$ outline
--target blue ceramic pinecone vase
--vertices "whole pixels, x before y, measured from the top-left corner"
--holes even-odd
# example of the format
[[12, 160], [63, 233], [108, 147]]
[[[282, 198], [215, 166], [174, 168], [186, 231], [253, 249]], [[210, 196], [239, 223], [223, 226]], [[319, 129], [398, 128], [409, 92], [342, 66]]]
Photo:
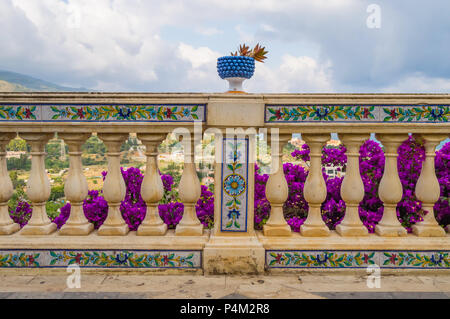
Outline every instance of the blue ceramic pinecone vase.
[[255, 68], [255, 61], [253, 58], [244, 56], [226, 56], [218, 58], [217, 64], [217, 69], [220, 77], [223, 79], [236, 77], [249, 79], [253, 76]]

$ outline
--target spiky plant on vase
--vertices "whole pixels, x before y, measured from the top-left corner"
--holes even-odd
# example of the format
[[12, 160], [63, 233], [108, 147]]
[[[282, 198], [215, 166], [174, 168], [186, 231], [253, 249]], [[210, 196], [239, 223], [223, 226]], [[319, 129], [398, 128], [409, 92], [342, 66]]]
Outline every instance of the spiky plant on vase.
[[255, 69], [255, 61], [262, 62], [263, 64], [266, 57], [267, 51], [265, 51], [265, 47], [261, 47], [258, 43], [252, 50], [244, 44], [239, 46], [239, 51], [233, 52], [228, 56], [218, 58], [217, 65], [217, 69], [220, 77], [228, 81], [229, 83], [229, 93], [244, 93], [242, 86], [243, 81], [252, 77]]

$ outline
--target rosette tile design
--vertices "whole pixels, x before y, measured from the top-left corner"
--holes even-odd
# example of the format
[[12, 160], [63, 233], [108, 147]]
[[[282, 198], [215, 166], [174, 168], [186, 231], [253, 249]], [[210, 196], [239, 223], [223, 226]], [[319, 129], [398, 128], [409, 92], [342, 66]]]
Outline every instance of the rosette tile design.
[[247, 232], [247, 216], [248, 194], [248, 155], [249, 139], [240, 139], [224, 138], [222, 146], [222, 162], [221, 173], [222, 179], [221, 202], [221, 231]]

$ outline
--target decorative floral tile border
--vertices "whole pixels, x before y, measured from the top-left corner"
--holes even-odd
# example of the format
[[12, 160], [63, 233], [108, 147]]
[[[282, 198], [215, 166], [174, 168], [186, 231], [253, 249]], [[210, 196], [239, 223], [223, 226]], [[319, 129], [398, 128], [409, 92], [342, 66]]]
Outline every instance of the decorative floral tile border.
[[64, 268], [70, 265], [75, 264], [85, 268], [181, 268], [198, 269], [202, 267], [202, 252], [198, 250], [187, 251], [175, 250], [74, 250], [23, 250], [0, 250], [0, 268]]
[[221, 193], [221, 231], [232, 232], [247, 232], [248, 192], [248, 166], [249, 144], [248, 138], [224, 138], [222, 144], [222, 154], [221, 177], [222, 188]]
[[150, 122], [182, 122], [205, 121], [206, 104], [0, 104], [0, 121], [36, 121], [59, 122], [133, 122], [137, 121]]
[[450, 269], [450, 251], [397, 251], [393, 250], [381, 251], [327, 250], [266, 250], [266, 266], [269, 268], [365, 268], [370, 265], [377, 265], [381, 268], [400, 269]]
[[311, 104], [285, 105], [267, 104], [265, 107], [265, 123], [288, 122], [391, 122], [437, 123], [448, 122], [450, 119], [450, 105], [374, 105], [352, 104], [339, 105], [325, 104]]

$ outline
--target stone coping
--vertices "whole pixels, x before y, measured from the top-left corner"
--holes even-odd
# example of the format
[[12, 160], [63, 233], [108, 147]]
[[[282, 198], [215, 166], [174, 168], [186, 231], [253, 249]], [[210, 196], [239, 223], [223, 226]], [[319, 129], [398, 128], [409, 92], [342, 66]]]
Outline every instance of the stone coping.
[[[20, 235], [20, 232], [7, 236], [0, 236], [0, 249], [110, 249], [146, 249], [179, 249], [202, 250], [210, 239], [210, 231], [205, 229], [203, 236], [176, 236], [174, 230], [169, 230], [165, 236], [137, 236], [133, 230], [127, 236], [99, 236], [96, 230], [87, 236], [62, 236], [57, 232], [44, 236], [28, 236]], [[373, 234], [361, 237], [344, 237], [331, 230], [329, 237], [306, 237], [294, 232], [288, 237], [272, 237], [264, 236], [262, 231], [256, 231], [256, 237], [249, 237], [248, 240], [263, 245], [266, 250], [327, 250], [365, 250], [396, 250], [448, 250], [450, 246], [450, 232], [444, 237], [419, 237], [413, 234], [409, 234], [404, 237], [383, 237]], [[223, 245], [233, 245], [237, 238], [220, 237], [223, 241]], [[237, 239], [237, 243], [239, 246], [242, 239]], [[218, 237], [211, 237], [217, 241]]]
[[450, 250], [450, 235], [448, 232], [445, 237], [419, 237], [413, 234], [409, 234], [404, 237], [382, 237], [375, 234], [371, 234], [361, 237], [345, 237], [341, 236], [334, 231], [330, 231], [330, 236], [326, 237], [305, 237], [294, 231], [290, 237], [268, 237], [263, 235], [262, 231], [258, 231], [257, 234], [259, 240], [263, 245], [266, 250], [431, 250], [435, 251], [442, 250]]
[[137, 236], [136, 231], [131, 231], [127, 236], [99, 236], [96, 230], [87, 236], [65, 236], [61, 235], [57, 232], [44, 236], [28, 236], [20, 235], [20, 232], [7, 236], [0, 236], [0, 249], [75, 249], [120, 250], [160, 250], [164, 249], [169, 250], [202, 250], [209, 238], [209, 230], [204, 230], [203, 236], [176, 236], [174, 230], [168, 230], [165, 236]]
[[[56, 233], [46, 236], [24, 236], [19, 233], [8, 236], [0, 236], [0, 269], [22, 269], [65, 268], [72, 264], [79, 264], [83, 269], [136, 270], [151, 270], [166, 269], [212, 273], [241, 273], [245, 265], [250, 265], [250, 261], [257, 263], [243, 273], [261, 273], [265, 270], [277, 269], [290, 270], [312, 270], [365, 269], [372, 264], [384, 269], [398, 270], [405, 269], [446, 271], [450, 270], [450, 233], [443, 237], [418, 237], [412, 234], [402, 237], [381, 237], [372, 233], [366, 237], [342, 237], [332, 230], [329, 237], [305, 237], [296, 232], [289, 237], [265, 237], [261, 231], [257, 231], [255, 236], [242, 237], [210, 236], [210, 230], [205, 230], [203, 236], [176, 236], [172, 229], [164, 236], [137, 236], [135, 232], [131, 232], [126, 236], [98, 236], [96, 231], [87, 236], [63, 236]], [[216, 267], [224, 260], [231, 260], [232, 264], [226, 264], [224, 270]]]

